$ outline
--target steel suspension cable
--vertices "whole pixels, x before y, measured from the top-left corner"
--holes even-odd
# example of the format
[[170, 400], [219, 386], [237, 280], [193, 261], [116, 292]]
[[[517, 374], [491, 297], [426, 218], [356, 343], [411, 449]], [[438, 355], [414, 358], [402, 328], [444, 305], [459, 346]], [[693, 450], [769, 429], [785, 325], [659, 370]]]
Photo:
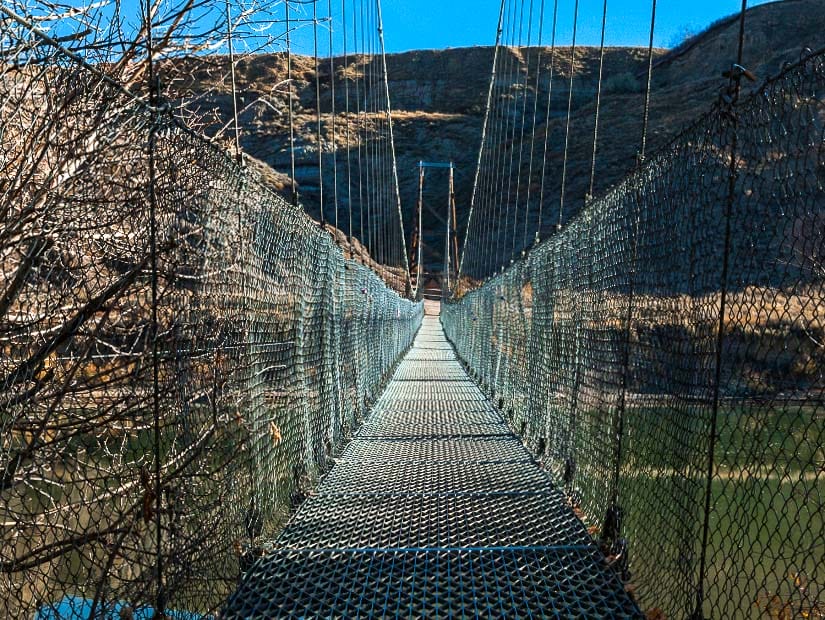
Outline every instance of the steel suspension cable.
[[[374, 256], [375, 246], [373, 235], [374, 229], [372, 218], [372, 188], [371, 141], [369, 137], [369, 118], [371, 102], [372, 60], [368, 36], [368, 21], [364, 3], [365, 0], [361, 0], [361, 32], [365, 62], [363, 111], [364, 115], [364, 158], [365, 170], [364, 174], [366, 187], [364, 191], [366, 207], [367, 245], [368, 253], [371, 258]], [[369, 64], [366, 63], [369, 58]]]
[[607, 18], [608, 4], [608, 0], [604, 0], [603, 8], [600, 50], [600, 54], [595, 112], [593, 140], [589, 187], [585, 202], [590, 202], [594, 194], [594, 190], [596, 167], [598, 145], [601, 101], [602, 97], [603, 77], [605, 50], [605, 41]]
[[[492, 104], [496, 112], [490, 139], [491, 147], [487, 178], [486, 200], [484, 207], [485, 216], [482, 222], [482, 245], [480, 257], [483, 262], [482, 275], [487, 276], [487, 272], [496, 267], [496, 261], [494, 239], [494, 234], [497, 224], [496, 219], [497, 207], [500, 203], [496, 199], [496, 191], [499, 185], [502, 137], [504, 124], [499, 104], [506, 91], [506, 78], [502, 77], [499, 81], [497, 92]], [[503, 37], [503, 47], [508, 49], [508, 34], [511, 29], [511, 4], [505, 4], [504, 28]], [[502, 70], [500, 76], [508, 75], [510, 58], [500, 56], [499, 60]]]
[[[505, 259], [506, 236], [509, 222], [509, 192], [511, 187], [512, 169], [512, 148], [515, 132], [515, 99], [512, 95], [513, 86], [519, 81], [513, 78], [514, 73], [520, 65], [520, 60], [516, 57], [519, 53], [520, 17], [519, 6], [523, 9], [524, 0], [512, 0], [509, 16], [509, 54], [505, 59], [507, 68], [505, 72], [507, 78], [502, 84], [502, 92], [505, 100], [502, 106], [500, 133], [497, 143], [498, 147], [497, 174], [494, 184], [494, 199], [495, 215], [490, 221], [495, 231], [493, 250], [490, 254], [494, 271], [498, 273], [503, 270]], [[508, 147], [509, 145], [510, 165], [508, 169]]]
[[[375, 166], [375, 176], [376, 180], [375, 191], [376, 222], [379, 244], [381, 251], [381, 265], [386, 265], [388, 261], [388, 253], [386, 233], [386, 203], [384, 195], [385, 180], [384, 125], [384, 118], [382, 113], [383, 103], [380, 94], [381, 90], [380, 67], [376, 67], [374, 77], [374, 93], [375, 101], [373, 121], [375, 125], [375, 151], [376, 155]], [[373, 54], [374, 62], [378, 60], [378, 47], [376, 35], [377, 31], [377, 20], [374, 3], [371, 8], [372, 12]]]
[[419, 186], [417, 210], [417, 235], [415, 241], [417, 245], [416, 249], [416, 280], [414, 293], [417, 297], [421, 286], [422, 274], [423, 242], [423, 191], [425, 176], [425, 168], [420, 163], [419, 168]]
[[364, 192], [364, 202], [362, 208], [364, 212], [365, 237], [364, 244], [370, 257], [373, 255], [374, 246], [372, 239], [371, 204], [371, 180], [370, 146], [368, 130], [369, 126], [369, 102], [370, 74], [371, 68], [369, 63], [370, 51], [368, 47], [366, 7], [365, 0], [359, 0], [360, 15], [360, 35], [362, 44], [363, 64], [362, 99], [361, 105], [362, 113], [363, 172]]
[[238, 104], [236, 74], [234, 46], [233, 41], [233, 24], [231, 14], [230, 0], [225, 0], [225, 15], [227, 22], [227, 40], [229, 56], [233, 111], [233, 124], [235, 155], [236, 161], [241, 162], [242, 158], [240, 143], [240, 131], [238, 119]]
[[495, 187], [495, 166], [499, 153], [497, 146], [500, 142], [499, 133], [501, 121], [498, 103], [504, 90], [502, 78], [506, 59], [501, 52], [507, 46], [507, 33], [509, 29], [509, 14], [507, 0], [502, 3], [503, 9], [501, 43], [497, 60], [495, 89], [492, 96], [491, 105], [491, 123], [488, 143], [487, 160], [484, 170], [484, 180], [482, 188], [482, 200], [480, 204], [479, 235], [479, 242], [476, 252], [479, 261], [482, 276], [490, 261], [492, 243], [493, 217], [492, 213], [494, 201], [493, 194]]
[[389, 146], [391, 157], [391, 163], [392, 185], [394, 190], [398, 221], [398, 232], [399, 236], [398, 247], [403, 258], [403, 265], [407, 280], [407, 284], [411, 286], [411, 278], [408, 259], [407, 255], [400, 190], [395, 147], [394, 133], [392, 119], [392, 110], [389, 87], [387, 63], [383, 27], [383, 19], [381, 5], [381, 0], [376, 0], [381, 55], [383, 68], [383, 77], [387, 109], [387, 120], [389, 135]]
[[[503, 138], [505, 134], [505, 115], [502, 110], [501, 100], [507, 91], [507, 77], [503, 77], [499, 86], [499, 94], [494, 103], [497, 109], [497, 122], [494, 126], [492, 138], [493, 147], [489, 180], [488, 203], [487, 207], [488, 215], [485, 219], [487, 230], [484, 235], [486, 242], [483, 254], [487, 259], [487, 269], [497, 270], [497, 245], [498, 219], [501, 205], [500, 194], [504, 153], [502, 148]], [[508, 55], [501, 59], [503, 68], [502, 76], [510, 76], [512, 64], [511, 44], [512, 40], [512, 2], [508, 4], [505, 19], [504, 48], [508, 50]]]
[[645, 91], [642, 139], [639, 157], [639, 166], [645, 161], [647, 146], [647, 138], [649, 122], [651, 97], [652, 85], [653, 67], [654, 38], [656, 22], [657, 0], [652, 0], [651, 21], [649, 36], [648, 61], [646, 87]]
[[[505, 80], [501, 77], [506, 74], [507, 58], [500, 55], [498, 61], [501, 70], [496, 72], [499, 77], [492, 104], [494, 112], [492, 128], [490, 134], [490, 146], [486, 170], [486, 177], [484, 187], [484, 200], [482, 204], [482, 212], [484, 216], [480, 222], [481, 228], [481, 246], [479, 252], [479, 257], [482, 262], [482, 275], [486, 275], [485, 271], [491, 268], [494, 264], [493, 241], [493, 232], [496, 226], [494, 209], [497, 203], [495, 198], [498, 176], [498, 164], [500, 157], [501, 134], [503, 125], [502, 113], [499, 105], [506, 89]], [[510, 16], [509, 10], [505, 7], [503, 42], [503, 47], [507, 48], [507, 35], [509, 30]]]
[[479, 181], [484, 154], [490, 149], [484, 149], [487, 138], [487, 133], [490, 122], [490, 114], [496, 81], [496, 69], [501, 48], [501, 40], [503, 32], [504, 14], [504, 5], [507, 0], [502, 0], [499, 7], [498, 24], [496, 31], [496, 42], [493, 54], [493, 68], [490, 77], [490, 84], [487, 90], [487, 104], [484, 114], [484, 120], [481, 127], [481, 143], [479, 147], [473, 188], [470, 197], [470, 208], [467, 217], [467, 227], [461, 251], [461, 259], [458, 266], [458, 273], [459, 281], [466, 268], [467, 250], [470, 240], [474, 238], [472, 234], [476, 214], [478, 195]]
[[379, 102], [376, 96], [376, 84], [377, 80], [375, 63], [376, 57], [374, 4], [372, 0], [367, 0], [367, 22], [365, 31], [368, 37], [371, 73], [370, 71], [370, 122], [372, 126], [371, 138], [368, 142], [371, 152], [371, 174], [372, 180], [369, 186], [372, 190], [371, 209], [371, 226], [373, 233], [375, 252], [374, 258], [377, 265], [383, 265], [385, 261], [380, 212], [381, 208], [380, 195], [381, 180], [380, 175], [380, 123], [378, 115]]
[[362, 12], [357, 9], [363, 5], [353, 0], [353, 37], [355, 46], [356, 58], [360, 56], [361, 70], [356, 72], [355, 77], [356, 125], [358, 132], [358, 148], [357, 153], [358, 175], [359, 236], [360, 248], [359, 254], [362, 264], [366, 262], [363, 251], [367, 246], [368, 241], [365, 235], [364, 208], [364, 190], [363, 186], [364, 176], [364, 155], [363, 151], [365, 119], [362, 119], [361, 112], [362, 107], [361, 88], [365, 70], [365, 63], [362, 42], [359, 36], [358, 22]]
[[[499, 66], [496, 70], [497, 84], [491, 104], [492, 124], [489, 143], [490, 144], [484, 188], [484, 200], [481, 206], [483, 217], [480, 221], [480, 245], [477, 252], [481, 265], [481, 275], [486, 276], [486, 270], [493, 265], [493, 232], [495, 225], [494, 219], [495, 193], [497, 177], [497, 164], [500, 154], [502, 118], [499, 105], [505, 89], [503, 76], [506, 70], [506, 58], [499, 52], [498, 62]], [[510, 14], [508, 0], [502, 2], [503, 12], [501, 48], [506, 49], [508, 42], [508, 34], [510, 27]]]
[[320, 221], [320, 226], [325, 227], [326, 223], [324, 199], [323, 154], [322, 120], [321, 115], [320, 86], [321, 79], [320, 75], [318, 41], [318, 13], [317, 6], [319, 0], [312, 1], [313, 9], [313, 52], [315, 79], [316, 132], [317, 142], [316, 146], [318, 155], [317, 159], [318, 169], [319, 191]]
[[[392, 250], [389, 225], [389, 207], [387, 198], [389, 185], [386, 117], [383, 112], [384, 102], [381, 98], [377, 101], [376, 108], [377, 113], [376, 120], [378, 128], [378, 140], [376, 144], [378, 155], [378, 175], [379, 181], [376, 187], [378, 197], [377, 201], [380, 211], [379, 219], [380, 225], [379, 229], [381, 236], [383, 248], [383, 257], [382, 264], [389, 268]], [[377, 88], [380, 98], [383, 93], [383, 70], [380, 66], [378, 72]], [[381, 31], [377, 11], [377, 0], [373, 8], [375, 12], [374, 29], [380, 38]], [[380, 45], [376, 39], [376, 57], [380, 52]]]
[[371, 69], [370, 76], [370, 121], [372, 128], [371, 138], [368, 143], [371, 148], [371, 170], [372, 182], [370, 186], [372, 190], [371, 209], [371, 225], [376, 252], [375, 256], [376, 262], [379, 266], [384, 263], [384, 250], [381, 239], [380, 220], [380, 187], [381, 181], [379, 176], [380, 168], [380, 143], [378, 138], [380, 130], [378, 119], [379, 102], [376, 95], [377, 85], [377, 70], [375, 64], [376, 57], [374, 4], [368, 0], [368, 14], [367, 29], [369, 40], [370, 65]]
[[[509, 161], [507, 165], [507, 180], [506, 191], [502, 186], [503, 201], [502, 199], [504, 217], [503, 226], [499, 225], [503, 239], [502, 256], [499, 263], [503, 272], [507, 260], [506, 253], [507, 239], [509, 230], [510, 218], [513, 173], [515, 157], [515, 151], [514, 147], [517, 123], [518, 93], [508, 101], [508, 132], [506, 136], [509, 147]], [[515, 64], [518, 74], [521, 68], [521, 60], [524, 8], [524, 0], [520, 0], [519, 16], [513, 27], [513, 36]], [[513, 84], [520, 84], [520, 80], [513, 79]], [[516, 38], [516, 28], [519, 32]], [[509, 126], [512, 119], [512, 127]]]
[[[526, 69], [523, 87], [522, 100], [521, 123], [519, 155], [517, 169], [517, 175], [513, 229], [511, 253], [511, 261], [516, 253], [516, 244], [518, 223], [519, 201], [521, 194], [521, 174], [523, 162], [527, 106], [527, 97], [530, 74], [530, 48], [532, 41], [532, 26], [534, 10], [534, 0], [530, 0], [528, 23], [528, 31], [526, 47]], [[528, 176], [527, 183], [529, 187], [530, 180]]]
[[559, 216], [557, 224], [557, 229], [561, 229], [563, 222], [568, 165], [572, 109], [573, 105], [573, 98], [575, 67], [575, 55], [577, 39], [579, 8], [579, 0], [575, 0], [573, 24], [573, 30], [570, 60], [570, 68], [568, 100], [563, 161], [559, 208]]
[[703, 503], [703, 518], [696, 606], [690, 620], [702, 620], [707, 573], [708, 549], [710, 542], [710, 527], [713, 497], [713, 488], [721, 397], [721, 391], [723, 367], [723, 351], [728, 308], [728, 279], [730, 270], [732, 234], [732, 214], [736, 200], [736, 191], [739, 174], [739, 118], [736, 110], [741, 94], [741, 79], [745, 70], [743, 66], [748, 0], [742, 0], [739, 18], [739, 25], [736, 66], [731, 68], [729, 80], [730, 98], [729, 108], [732, 131], [729, 148], [730, 160], [728, 170], [728, 188], [725, 209], [725, 229], [724, 246], [720, 279], [720, 296], [716, 333], [711, 423], [710, 427], [705, 475], [706, 474]]
[[[506, 60], [501, 54], [500, 48], [494, 69], [498, 83], [493, 93], [491, 104], [492, 125], [490, 129], [488, 142], [489, 146], [485, 155], [484, 171], [486, 172], [483, 184], [481, 188], [482, 193], [480, 203], [482, 217], [479, 221], [480, 237], [480, 243], [476, 250], [481, 275], [484, 276], [492, 261], [492, 252], [487, 248], [492, 246], [492, 230], [495, 225], [492, 210], [495, 203], [494, 197], [495, 183], [495, 163], [499, 156], [501, 121], [501, 115], [498, 109], [498, 105], [506, 89], [505, 81], [499, 78], [503, 73]], [[506, 40], [509, 29], [509, 12], [505, 5], [502, 24], [501, 41], [506, 48]]]
[[[619, 385], [619, 399], [613, 433], [615, 438], [614, 455], [614, 462], [611, 485], [611, 505], [605, 518], [605, 525], [602, 529], [610, 534], [616, 543], [621, 533], [621, 522], [620, 483], [625, 444], [625, 420], [628, 407], [628, 394], [630, 386], [632, 331], [633, 320], [637, 310], [637, 285], [639, 240], [643, 189], [636, 188], [637, 211], [631, 223], [633, 227], [629, 234], [631, 256], [627, 275], [628, 279], [627, 304], [624, 315], [621, 374]], [[656, 13], [656, 0], [653, 0], [650, 36], [648, 74], [644, 110], [645, 119], [643, 133], [642, 149], [637, 163], [639, 167], [643, 163], [649, 111], [649, 97], [652, 81], [652, 58]]]
[[284, 0], [285, 12], [285, 34], [287, 54], [287, 87], [288, 109], [290, 165], [291, 199], [293, 206], [297, 206], [298, 202], [298, 194], [296, 176], [295, 139], [294, 116], [293, 87], [293, 76], [291, 43], [290, 0]]
[[332, 144], [333, 172], [334, 225], [336, 230], [335, 238], [337, 244], [339, 227], [339, 207], [338, 184], [338, 153], [336, 119], [335, 72], [334, 35], [334, 30], [332, 8], [332, 0], [328, 0], [327, 5], [329, 24], [328, 22], [329, 34], [330, 89], [331, 99], [331, 122]]
[[529, 164], [527, 178], [527, 188], [525, 210], [524, 232], [523, 239], [523, 249], [528, 247], [529, 220], [530, 212], [530, 202], [532, 190], [532, 180], [534, 167], [535, 145], [535, 137], [537, 124], [541, 71], [543, 33], [545, 10], [545, 0], [541, 0], [539, 18], [538, 41], [538, 48], [535, 87], [532, 126], [530, 140], [530, 149]]
[[539, 243], [541, 239], [542, 226], [543, 220], [543, 210], [546, 187], [547, 156], [548, 152], [550, 133], [550, 119], [553, 89], [553, 80], [555, 76], [556, 43], [558, 19], [558, 8], [559, 0], [554, 0], [554, 6], [553, 23], [551, 43], [551, 60], [547, 103], [545, 117], [545, 130], [543, 150], [538, 217], [535, 241], [535, 245]]
[[[380, 97], [380, 68], [376, 67], [374, 73], [374, 111], [373, 122], [376, 128], [374, 145], [375, 159], [374, 165], [375, 169], [374, 177], [375, 181], [375, 198], [374, 203], [375, 211], [377, 240], [380, 258], [379, 265], [386, 266], [388, 261], [388, 254], [386, 230], [384, 190], [385, 182], [382, 101]], [[373, 56], [373, 62], [378, 61], [377, 27], [377, 17], [374, 3], [371, 3], [371, 29]]]
[[[507, 151], [505, 147], [507, 138], [510, 133], [512, 99], [508, 97], [505, 113], [503, 138], [505, 142], [501, 143], [500, 154], [500, 164], [499, 175], [500, 181], [496, 183], [498, 190], [498, 196], [495, 223], [496, 228], [495, 243], [495, 266], [497, 271], [503, 268], [503, 248], [506, 243], [506, 232], [508, 219], [504, 219], [505, 211], [505, 185], [504, 180], [507, 163]], [[517, 8], [513, 6], [511, 21], [510, 53], [508, 59], [508, 74], [507, 91], [513, 90], [510, 81], [517, 61], [514, 49], [516, 40]], [[504, 242], [502, 242], [502, 234], [505, 235]], [[509, 200], [506, 205], [509, 210]], [[516, 119], [512, 119], [514, 126]], [[508, 172], [512, 173], [512, 166]], [[502, 227], [502, 220], [505, 221]]]
[[347, 181], [347, 206], [348, 222], [347, 235], [349, 246], [349, 256], [351, 260], [354, 254], [353, 231], [352, 194], [352, 172], [351, 149], [351, 132], [349, 72], [349, 59], [347, 17], [347, 0], [341, 0], [343, 44], [343, 59], [344, 73], [343, 78], [345, 94], [345, 137]]

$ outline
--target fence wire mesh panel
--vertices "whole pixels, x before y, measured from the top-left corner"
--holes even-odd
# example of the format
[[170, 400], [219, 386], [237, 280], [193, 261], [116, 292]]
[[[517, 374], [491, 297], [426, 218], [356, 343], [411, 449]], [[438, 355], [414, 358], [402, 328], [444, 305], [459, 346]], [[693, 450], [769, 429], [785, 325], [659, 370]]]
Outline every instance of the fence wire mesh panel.
[[555, 474], [574, 505], [650, 618], [825, 618], [825, 454], [825, 323], [825, 67], [822, 52], [809, 55], [734, 105], [722, 101], [643, 167], [509, 269], [443, 308], [442, 323], [470, 372], [505, 413], [511, 425]]
[[402, 298], [369, 269], [346, 258], [330, 236], [300, 210], [273, 194], [255, 171], [243, 169], [215, 147], [177, 123], [171, 112], [138, 103], [121, 88], [3, 21], [0, 28], [0, 378], [0, 611], [2, 618], [147, 618], [164, 609], [174, 618], [208, 618], [235, 588], [239, 573], [261, 543], [278, 532], [292, 508], [313, 488], [335, 449], [360, 422], [420, 325], [423, 308]]

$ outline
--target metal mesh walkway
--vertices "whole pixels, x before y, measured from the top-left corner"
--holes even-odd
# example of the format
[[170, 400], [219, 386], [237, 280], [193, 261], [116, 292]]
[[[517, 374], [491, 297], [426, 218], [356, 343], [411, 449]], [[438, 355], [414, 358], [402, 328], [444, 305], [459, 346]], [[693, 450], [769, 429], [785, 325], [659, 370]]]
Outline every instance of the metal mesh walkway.
[[226, 607], [224, 618], [403, 616], [408, 617], [506, 617], [625, 618], [642, 617], [630, 597], [560, 493], [481, 392], [464, 372], [435, 317], [427, 317], [415, 342], [365, 424], [312, 497], [306, 501], [271, 548], [247, 573]]

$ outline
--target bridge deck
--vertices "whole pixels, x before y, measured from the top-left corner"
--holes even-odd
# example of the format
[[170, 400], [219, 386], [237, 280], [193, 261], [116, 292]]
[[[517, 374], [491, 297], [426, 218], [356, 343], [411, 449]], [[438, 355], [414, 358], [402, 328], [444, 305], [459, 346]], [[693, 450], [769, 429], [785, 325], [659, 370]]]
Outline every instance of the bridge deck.
[[641, 617], [638, 611], [563, 498], [487, 399], [467, 376], [446, 339], [436, 317], [427, 317], [415, 342], [365, 424], [313, 496], [304, 503], [270, 550], [246, 575], [237, 592], [230, 598], [223, 618], [400, 616], [409, 617], [510, 617], [551, 616], [589, 618]]

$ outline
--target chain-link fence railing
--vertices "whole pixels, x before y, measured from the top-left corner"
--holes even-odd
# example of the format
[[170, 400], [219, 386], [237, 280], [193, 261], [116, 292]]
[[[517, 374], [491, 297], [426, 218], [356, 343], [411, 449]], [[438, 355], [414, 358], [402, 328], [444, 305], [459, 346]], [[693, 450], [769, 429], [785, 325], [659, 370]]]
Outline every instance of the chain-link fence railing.
[[116, 84], [4, 23], [0, 23], [0, 476], [0, 615], [4, 618], [149, 618], [158, 610], [178, 610], [166, 617], [197, 618], [218, 609], [243, 569], [330, 464], [330, 455], [360, 420], [420, 323], [422, 308], [400, 297], [370, 270], [346, 258], [325, 230], [270, 191], [255, 172], [243, 169], [215, 147], [177, 124], [169, 110], [137, 102]]
[[605, 197], [590, 204], [570, 225], [497, 277], [443, 309], [444, 328], [471, 371], [508, 416], [514, 428], [563, 483], [575, 509], [604, 544], [606, 553], [651, 618], [825, 618], [825, 205], [825, 55], [811, 54], [736, 104], [737, 80], [712, 111]]

